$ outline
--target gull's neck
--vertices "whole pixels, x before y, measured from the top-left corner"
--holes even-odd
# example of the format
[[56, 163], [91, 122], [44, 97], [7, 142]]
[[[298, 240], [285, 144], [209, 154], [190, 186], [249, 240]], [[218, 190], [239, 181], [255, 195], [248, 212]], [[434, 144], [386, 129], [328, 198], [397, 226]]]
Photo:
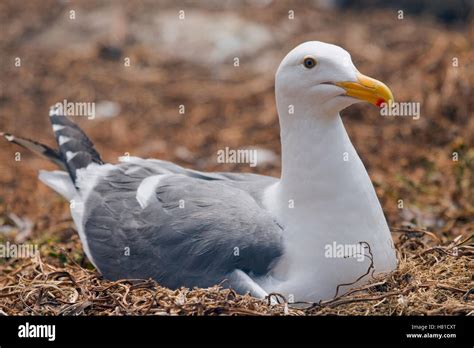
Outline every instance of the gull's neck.
[[[280, 98], [277, 105], [280, 118], [282, 153], [282, 167], [281, 180], [269, 190], [266, 197], [269, 209], [284, 219], [286, 223], [307, 221], [308, 226], [315, 226], [325, 222], [331, 224], [336, 220], [350, 224], [357, 222], [361, 215], [366, 217], [385, 222], [382, 211], [369, 176], [350, 140], [338, 112], [331, 114], [323, 114], [314, 107], [304, 107], [311, 104], [295, 105], [295, 113], [291, 115], [281, 113], [287, 111], [288, 103]], [[305, 224], [295, 224], [299, 228]], [[288, 207], [294, 204], [294, 209]], [[325, 220], [331, 218], [332, 222]]]
[[307, 200], [313, 202], [316, 195], [320, 197], [334, 195], [334, 191], [329, 191], [340, 185], [342, 189], [348, 179], [360, 170], [365, 171], [344, 127], [341, 118], [337, 112], [327, 115], [320, 114], [316, 108], [306, 109], [296, 106], [294, 114], [280, 117], [282, 153], [282, 170], [279, 188], [289, 199], [294, 199], [306, 204]]
[[[355, 151], [349, 139], [339, 114], [334, 115], [315, 115], [308, 117], [304, 116], [304, 121], [281, 123], [282, 165], [281, 184], [285, 189], [296, 193], [300, 189], [308, 190], [307, 181], [312, 182], [311, 186], [314, 187], [320, 182], [333, 177], [333, 171], [341, 167], [342, 162], [351, 155], [353, 155]], [[300, 117], [295, 114], [294, 117]]]

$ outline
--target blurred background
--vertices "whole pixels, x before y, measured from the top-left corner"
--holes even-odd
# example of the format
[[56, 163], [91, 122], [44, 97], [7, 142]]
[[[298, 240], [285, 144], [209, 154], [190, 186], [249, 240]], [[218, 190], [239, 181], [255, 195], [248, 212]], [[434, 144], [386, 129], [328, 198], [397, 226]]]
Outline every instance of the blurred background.
[[[443, 239], [472, 232], [474, 221], [474, 149], [474, 128], [472, 88], [474, 69], [472, 1], [398, 1], [364, 0], [277, 1], [267, 0], [239, 1], [52, 1], [5, 1], [0, 2], [0, 79], [0, 129], [55, 146], [48, 118], [49, 106], [64, 100], [96, 103], [96, 119], [74, 118], [93, 140], [105, 161], [114, 162], [124, 154], [165, 159], [200, 170], [221, 171], [249, 171], [276, 176], [280, 173], [279, 129], [274, 97], [274, 75], [279, 63], [289, 50], [304, 41], [317, 40], [333, 43], [348, 50], [360, 71], [384, 82], [391, 88], [397, 101], [421, 102], [421, 117], [417, 120], [407, 117], [381, 117], [377, 109], [369, 105], [356, 105], [343, 112], [342, 117], [351, 138], [370, 174], [391, 226], [415, 226], [431, 229]], [[3, 233], [12, 233], [20, 227], [22, 235], [51, 233], [64, 223], [71, 226], [68, 204], [36, 179], [38, 169], [55, 169], [53, 165], [7, 142], [0, 142], [0, 226]], [[259, 149], [259, 164], [254, 169], [245, 164], [217, 164], [217, 150], [228, 147], [235, 149], [252, 147]], [[15, 161], [15, 152], [21, 152], [21, 161]], [[65, 230], [65, 238], [74, 232]]]

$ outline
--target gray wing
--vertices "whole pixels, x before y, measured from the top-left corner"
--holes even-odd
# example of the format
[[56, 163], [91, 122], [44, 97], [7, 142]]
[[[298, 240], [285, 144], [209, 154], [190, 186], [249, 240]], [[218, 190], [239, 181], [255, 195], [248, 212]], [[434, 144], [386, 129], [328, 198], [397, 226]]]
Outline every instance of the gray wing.
[[[104, 276], [110, 279], [129, 278], [152, 278], [169, 288], [201, 286], [205, 287], [220, 283], [236, 269], [252, 275], [265, 274], [282, 254], [282, 230], [269, 213], [262, 208], [260, 195], [267, 186], [275, 182], [274, 178], [256, 175], [213, 173], [205, 173], [187, 170], [168, 162], [143, 160], [137, 163], [119, 165], [96, 185], [85, 204], [84, 228], [89, 248], [95, 263]], [[154, 175], [161, 175], [157, 183], [148, 194], [150, 199], [143, 209], [136, 199], [137, 190], [144, 179]]]

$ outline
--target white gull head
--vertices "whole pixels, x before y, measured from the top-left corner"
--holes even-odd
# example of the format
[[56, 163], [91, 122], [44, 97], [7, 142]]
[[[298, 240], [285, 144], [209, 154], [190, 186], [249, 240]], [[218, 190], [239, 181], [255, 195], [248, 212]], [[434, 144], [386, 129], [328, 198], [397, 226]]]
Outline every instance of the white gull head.
[[276, 74], [276, 100], [281, 130], [282, 154], [282, 172], [280, 181], [266, 190], [264, 203], [285, 229], [284, 241], [286, 251], [270, 276], [259, 281], [266, 291], [277, 291], [299, 301], [314, 301], [330, 298], [338, 292], [340, 294], [361, 283], [370, 280], [370, 275], [392, 271], [396, 266], [396, 257], [390, 232], [372, 183], [362, 162], [348, 137], [339, 114], [341, 110], [357, 102], [366, 101], [378, 106], [393, 100], [392, 94], [386, 85], [359, 72], [354, 65], [348, 52], [340, 47], [322, 42], [313, 41], [301, 44], [290, 52], [283, 60]]
[[[312, 41], [301, 44], [288, 53], [281, 63], [276, 74], [276, 92], [277, 102], [295, 102], [284, 106], [293, 105], [296, 110], [301, 111], [300, 115], [309, 112], [305, 108], [317, 109], [319, 116], [334, 115], [343, 109], [357, 102], [366, 101], [379, 105], [393, 100], [393, 95], [386, 85], [381, 82], [363, 75], [356, 69], [348, 52], [339, 46], [316, 41]], [[280, 118], [294, 114], [279, 108]], [[290, 117], [291, 121], [299, 118]]]

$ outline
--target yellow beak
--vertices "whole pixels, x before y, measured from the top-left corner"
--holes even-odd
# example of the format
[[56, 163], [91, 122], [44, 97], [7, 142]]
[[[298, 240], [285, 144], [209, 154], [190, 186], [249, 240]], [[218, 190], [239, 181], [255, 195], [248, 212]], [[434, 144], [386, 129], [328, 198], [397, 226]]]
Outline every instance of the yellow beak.
[[346, 90], [346, 95], [352, 97], [363, 100], [380, 107], [384, 103], [392, 103], [394, 99], [393, 95], [390, 89], [383, 83], [377, 80], [357, 72], [357, 82], [338, 82], [334, 84]]

